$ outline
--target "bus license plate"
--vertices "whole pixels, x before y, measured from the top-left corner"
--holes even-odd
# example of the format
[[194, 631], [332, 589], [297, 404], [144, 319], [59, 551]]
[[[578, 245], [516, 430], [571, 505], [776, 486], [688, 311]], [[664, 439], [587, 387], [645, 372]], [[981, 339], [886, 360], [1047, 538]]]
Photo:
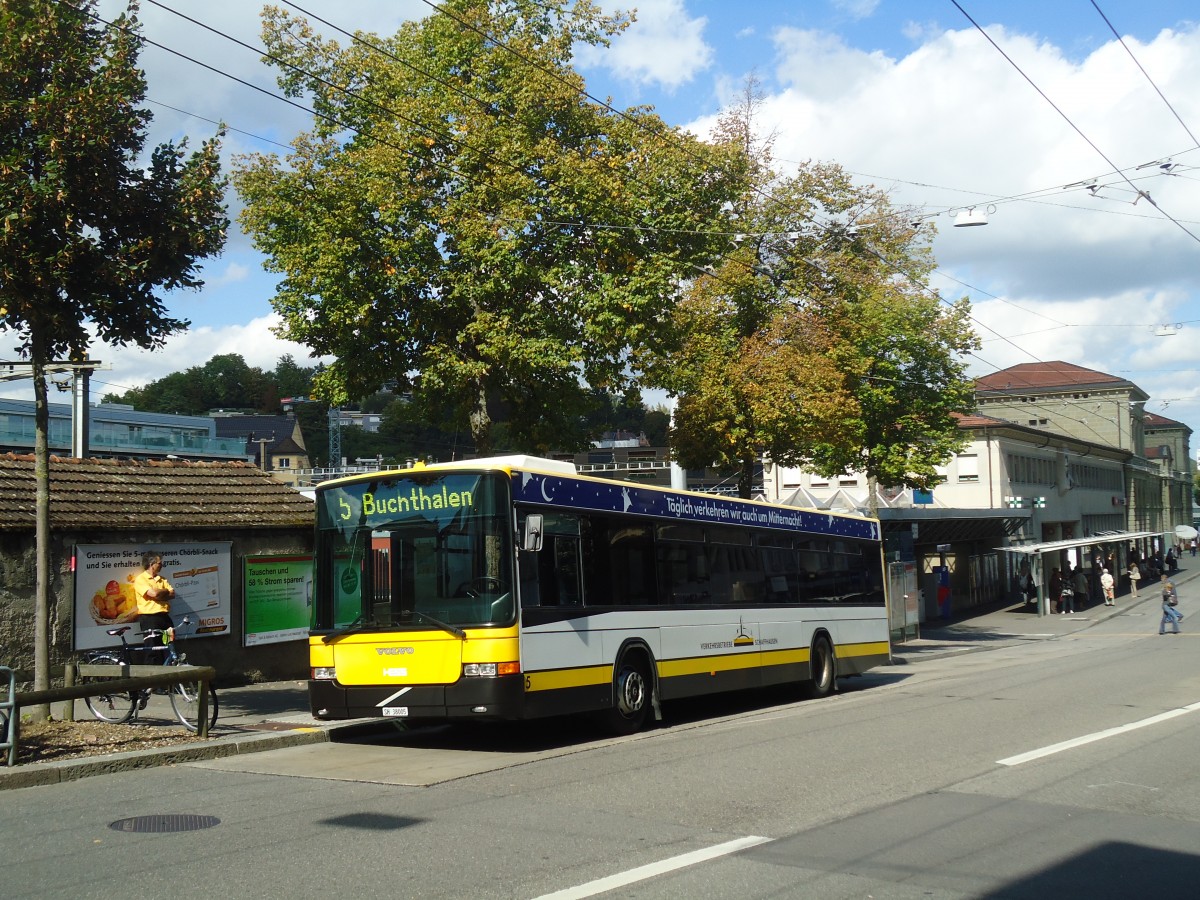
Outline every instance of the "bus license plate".
[[406, 717], [409, 715], [409, 711], [408, 707], [382, 707], [382, 713], [384, 717]]

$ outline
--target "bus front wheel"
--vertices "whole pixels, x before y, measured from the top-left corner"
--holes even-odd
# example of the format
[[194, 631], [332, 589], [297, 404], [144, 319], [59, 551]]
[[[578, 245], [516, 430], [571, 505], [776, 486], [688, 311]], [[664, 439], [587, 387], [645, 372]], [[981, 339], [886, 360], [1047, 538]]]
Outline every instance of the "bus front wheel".
[[652, 687], [648, 663], [642, 655], [628, 654], [623, 656], [617, 667], [613, 687], [613, 703], [606, 715], [606, 723], [611, 731], [618, 734], [633, 734], [644, 728], [650, 712]]
[[833, 648], [828, 638], [822, 635], [815, 640], [811, 649], [810, 662], [810, 680], [807, 686], [806, 693], [811, 698], [819, 698], [827, 696], [833, 692], [836, 682], [836, 659]]

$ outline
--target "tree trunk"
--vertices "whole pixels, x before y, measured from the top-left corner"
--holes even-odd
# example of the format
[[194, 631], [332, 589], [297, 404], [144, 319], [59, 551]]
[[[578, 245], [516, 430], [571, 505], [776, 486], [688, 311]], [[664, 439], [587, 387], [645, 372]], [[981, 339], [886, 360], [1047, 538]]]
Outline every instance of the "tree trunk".
[[[43, 344], [37, 325], [32, 328], [31, 353], [35, 398], [35, 442], [34, 446], [36, 498], [35, 505], [35, 552], [36, 558], [34, 652], [35, 667], [34, 690], [47, 690], [50, 686], [50, 614], [51, 606], [50, 551], [51, 547], [48, 430], [49, 416]], [[49, 703], [30, 707], [30, 713], [35, 723], [50, 719]]]
[[868, 509], [871, 517], [878, 519], [878, 481], [874, 475], [867, 474], [868, 500]]
[[752, 493], [755, 470], [755, 454], [751, 451], [747, 451], [744, 455], [742, 461], [738, 481], [738, 496], [744, 499], [751, 499]]
[[491, 456], [493, 448], [492, 444], [491, 421], [488, 411], [487, 392], [485, 385], [481, 379], [476, 385], [476, 396], [475, 407], [469, 415], [469, 422], [476, 452], [479, 457]]

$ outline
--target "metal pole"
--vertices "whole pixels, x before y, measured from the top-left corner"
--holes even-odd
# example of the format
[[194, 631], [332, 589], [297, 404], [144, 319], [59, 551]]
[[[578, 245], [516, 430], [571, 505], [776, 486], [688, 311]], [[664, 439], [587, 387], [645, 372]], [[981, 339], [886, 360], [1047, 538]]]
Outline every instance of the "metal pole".
[[77, 367], [73, 369], [72, 388], [72, 457], [85, 459], [89, 451], [89, 405], [88, 401], [90, 372], [88, 368]]

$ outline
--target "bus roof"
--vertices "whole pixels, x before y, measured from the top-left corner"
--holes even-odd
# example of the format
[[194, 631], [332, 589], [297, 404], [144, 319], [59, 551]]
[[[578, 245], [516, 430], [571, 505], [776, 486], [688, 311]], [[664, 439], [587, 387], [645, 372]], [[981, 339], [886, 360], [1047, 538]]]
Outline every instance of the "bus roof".
[[[372, 480], [424, 472], [435, 472], [496, 470], [507, 474], [522, 473], [520, 478], [514, 478], [514, 500], [536, 506], [557, 506], [562, 504], [601, 511], [633, 512], [677, 521], [691, 519], [732, 524], [757, 524], [788, 529], [799, 527], [829, 534], [879, 538], [879, 520], [859, 515], [783, 505], [760, 500], [750, 500], [604, 478], [581, 474], [568, 462], [524, 455], [512, 455], [415, 466], [411, 469], [399, 469], [357, 474], [318, 485], [318, 491]], [[583, 487], [590, 485], [585, 491], [571, 490], [569, 499], [559, 491], [567, 487], [567, 482]]]

